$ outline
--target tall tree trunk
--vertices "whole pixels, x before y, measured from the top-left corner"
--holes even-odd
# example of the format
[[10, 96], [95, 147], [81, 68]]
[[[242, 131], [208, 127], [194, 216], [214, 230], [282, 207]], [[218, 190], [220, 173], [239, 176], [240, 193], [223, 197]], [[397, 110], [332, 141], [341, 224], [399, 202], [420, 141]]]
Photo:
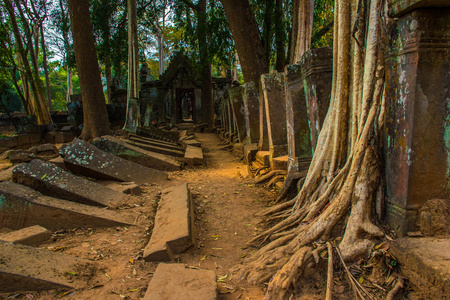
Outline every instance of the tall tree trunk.
[[47, 59], [47, 54], [45, 44], [43, 26], [41, 22], [40, 27], [41, 41], [41, 45], [43, 53], [43, 64], [45, 76], [46, 84], [47, 96], [47, 100], [49, 111], [53, 111], [51, 95], [50, 84]]
[[311, 39], [313, 22], [314, 6], [314, 0], [294, 0], [294, 8], [292, 30], [291, 44], [290, 59], [290, 63], [294, 64], [298, 62], [306, 51], [310, 49], [311, 45]]
[[105, 100], [103, 93], [99, 67], [95, 49], [92, 25], [90, 19], [89, 4], [89, 0], [69, 0], [68, 3], [74, 45], [75, 55], [79, 77], [81, 92], [83, 103], [83, 113], [84, 123], [81, 138], [85, 140], [89, 140], [104, 135], [109, 134], [109, 123]]
[[262, 74], [270, 72], [267, 62], [264, 52], [264, 48], [260, 36], [256, 21], [248, 0], [221, 0], [227, 17], [239, 57], [243, 75], [246, 82], [252, 81], [258, 83]]
[[284, 28], [283, 24], [284, 20], [283, 7], [283, 0], [276, 0], [275, 17], [275, 31], [276, 53], [276, 62], [275, 69], [279, 72], [283, 72], [286, 64], [286, 52], [284, 35]]
[[111, 59], [109, 53], [105, 58], [105, 73], [107, 89], [107, 102], [110, 103], [111, 103], [111, 98], [112, 90], [111, 92], [112, 77], [112, 73], [111, 69], [112, 69], [111, 63]]
[[214, 128], [214, 105], [213, 101], [212, 88], [211, 65], [209, 59], [207, 35], [207, 0], [199, 0], [198, 5], [199, 10], [197, 11], [198, 25], [200, 62], [202, 69], [201, 73], [202, 75], [201, 101], [202, 105], [202, 113], [203, 123], [207, 123], [209, 128]]
[[74, 94], [73, 93], [73, 87], [72, 76], [73, 76], [72, 72], [72, 68], [68, 66], [67, 69], [67, 85], [66, 98], [66, 102], [70, 102], [70, 95]]
[[263, 25], [262, 40], [264, 48], [264, 54], [267, 61], [266, 60], [267, 65], [270, 65], [270, 56], [272, 45], [272, 40], [274, 32], [273, 28], [277, 25], [272, 23], [272, 17], [274, 13], [275, 1], [276, 0], [267, 0], [265, 1], [265, 5], [264, 20]]
[[[30, 66], [22, 40], [18, 25], [11, 0], [5, 0], [5, 5], [10, 17], [13, 28], [14, 35], [16, 39], [16, 46], [21, 57], [23, 65], [23, 70], [27, 79], [29, 80], [33, 94], [33, 102], [34, 114], [36, 115], [38, 124], [48, 124], [52, 122], [45, 100], [42, 82], [40, 79], [38, 71], [38, 66], [34, 65], [34, 77]], [[25, 24], [24, 28], [26, 31], [28, 41], [32, 44], [30, 31], [25, 17], [22, 14]], [[30, 53], [32, 62], [36, 61], [34, 50], [30, 48]]]
[[136, 5], [136, 0], [127, 0], [128, 20], [128, 88], [128, 98], [138, 98], [138, 45], [137, 24]]

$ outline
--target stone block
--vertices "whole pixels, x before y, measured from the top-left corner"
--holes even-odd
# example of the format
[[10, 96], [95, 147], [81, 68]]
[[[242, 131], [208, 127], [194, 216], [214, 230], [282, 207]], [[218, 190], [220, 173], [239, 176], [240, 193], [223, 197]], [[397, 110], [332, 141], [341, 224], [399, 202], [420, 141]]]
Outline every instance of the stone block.
[[248, 82], [242, 86], [242, 95], [244, 106], [244, 111], [246, 128], [246, 132], [247, 138], [246, 143], [257, 143], [260, 137], [259, 110], [259, 101], [258, 88], [254, 82]]
[[148, 151], [157, 153], [174, 157], [183, 157], [184, 155], [183, 149], [179, 146], [175, 144], [163, 141], [161, 141], [149, 138], [142, 137], [134, 135], [130, 135], [130, 139], [125, 142], [129, 144], [140, 148]]
[[276, 157], [273, 159], [273, 170], [288, 170], [288, 168], [289, 156], [287, 155], [284, 156]]
[[92, 140], [92, 144], [99, 149], [122, 158], [146, 167], [152, 168], [163, 171], [171, 171], [180, 170], [181, 164], [176, 161], [174, 157], [146, 150], [136, 146], [132, 145], [125, 140], [120, 139], [109, 136], [103, 136], [103, 137]]
[[18, 143], [17, 142], [17, 136], [11, 136], [13, 137], [8, 137], [0, 138], [0, 147], [5, 148], [12, 148], [17, 147]]
[[41, 142], [42, 138], [45, 135], [42, 133], [31, 133], [30, 132], [29, 137], [30, 144], [37, 144]]
[[28, 134], [23, 134], [15, 136], [17, 137], [17, 145], [18, 147], [28, 145], [30, 144], [30, 138]]
[[217, 300], [217, 285], [215, 271], [205, 270], [188, 269], [182, 264], [168, 264], [160, 263], [158, 266], [148, 287], [143, 300], [179, 300], [183, 299], [208, 300]]
[[181, 142], [183, 146], [184, 150], [188, 145], [196, 147], [200, 147], [200, 148], [202, 147], [201, 143], [197, 140], [193, 139], [186, 139]]
[[389, 54], [386, 60], [387, 79], [386, 90], [386, 128], [384, 136], [384, 148], [387, 200], [387, 221], [399, 236], [405, 236], [408, 231], [415, 231], [417, 211], [427, 200], [446, 197], [450, 190], [449, 172], [450, 168], [449, 152], [450, 146], [448, 137], [450, 112], [449, 100], [450, 80], [449, 74], [450, 64], [450, 8], [429, 8], [425, 9], [416, 9], [398, 19], [390, 34], [389, 43]]
[[282, 73], [273, 72], [275, 73], [261, 75], [261, 83], [263, 94], [265, 113], [265, 118], [267, 126], [267, 132], [270, 155], [269, 159], [272, 164], [273, 158], [280, 155], [275, 155], [275, 147], [280, 146], [287, 145], [287, 138], [286, 105], [284, 81], [286, 76]]
[[[311, 145], [308, 147], [304, 147], [298, 157], [306, 155], [311, 155], [311, 146], [315, 150], [317, 143], [318, 137], [321, 130], [328, 111], [331, 94], [332, 73], [333, 59], [333, 53], [331, 48], [317, 48], [306, 51], [299, 63], [301, 67], [301, 79], [303, 84], [304, 94], [307, 103]], [[298, 140], [298, 145], [308, 144], [308, 135], [305, 127], [302, 134], [296, 137]], [[301, 122], [300, 116], [303, 117], [304, 101], [296, 105], [302, 105], [296, 110], [301, 110], [296, 117], [296, 122]], [[303, 128], [304, 124], [298, 127]]]
[[32, 246], [33, 245], [39, 244], [51, 238], [51, 232], [42, 226], [36, 225], [34, 226], [27, 227], [19, 230], [4, 234], [0, 234], [0, 240], [6, 242], [12, 243]]
[[389, 252], [396, 258], [399, 263], [402, 276], [407, 277], [410, 282], [419, 289], [422, 299], [447, 299], [450, 294], [450, 250], [450, 238], [434, 238], [430, 237], [418, 238], [407, 238], [395, 239], [391, 244]]
[[179, 135], [178, 131], [172, 131], [160, 129], [158, 129], [152, 126], [148, 127], [141, 127], [137, 128], [136, 134], [140, 136], [142, 136], [160, 140], [165, 141], [169, 141], [175, 143], [179, 140]]
[[269, 151], [258, 151], [256, 154], [256, 161], [260, 163], [262, 165], [266, 167], [270, 167], [270, 162], [269, 158], [270, 154]]
[[46, 144], [42, 144], [37, 146], [37, 152], [44, 152], [48, 151], [53, 152], [56, 154], [58, 154], [58, 150], [54, 144], [48, 143]]
[[51, 131], [53, 132], [48, 132], [45, 134], [45, 138], [44, 139], [46, 143], [49, 143], [54, 144], [56, 140], [56, 136], [57, 132]]
[[55, 143], [59, 144], [63, 143], [67, 143], [72, 141], [75, 137], [73, 133], [71, 132], [57, 132], [55, 136]]
[[82, 271], [85, 268], [89, 268], [90, 262], [72, 256], [27, 246], [8, 243], [0, 241], [0, 252], [2, 256], [0, 267], [0, 292], [19, 292], [47, 290], [81, 288], [82, 286], [74, 284], [67, 275], [67, 272], [77, 273]]
[[33, 154], [32, 154], [25, 150], [9, 150], [11, 151], [7, 151], [6, 154], [7, 159], [9, 159], [11, 163], [19, 163], [31, 161], [33, 158]]
[[400, 17], [410, 12], [415, 9], [423, 8], [450, 7], [448, 0], [389, 0], [389, 16], [396, 18]]
[[140, 102], [139, 98], [132, 98], [130, 97], [128, 102], [127, 103], [127, 113], [124, 128], [126, 131], [136, 133], [138, 127], [141, 126], [140, 107]]
[[149, 243], [145, 248], [143, 256], [146, 261], [169, 261], [174, 259], [174, 255], [181, 253], [194, 244], [193, 225], [194, 219], [193, 212], [188, 185], [186, 183], [175, 187], [171, 187], [163, 191], [161, 199], [158, 205], [158, 209], [155, 218], [155, 223]]
[[255, 158], [258, 150], [258, 144], [256, 143], [251, 143], [253, 144], [248, 144], [244, 145], [243, 151], [244, 153], [244, 160], [245, 164], [249, 165]]
[[129, 226], [133, 225], [134, 216], [122, 212], [120, 213], [102, 208], [77, 203], [41, 195], [40, 193], [29, 188], [9, 181], [0, 182], [0, 201], [2, 205], [0, 208], [0, 227], [7, 227], [11, 229], [16, 230], [35, 225], [40, 225], [52, 231], [64, 229], [72, 229], [82, 227], [92, 228], [99, 227]]
[[98, 206], [117, 207], [124, 203], [126, 199], [123, 194], [81, 177], [76, 176], [64, 170], [49, 162], [47, 162], [37, 159], [35, 159], [29, 163], [20, 165], [13, 170], [13, 181], [17, 183], [25, 185], [45, 195], [70, 201], [91, 205]]
[[229, 88], [228, 92], [230, 99], [231, 106], [232, 110], [233, 118], [235, 121], [238, 139], [239, 143], [244, 143], [246, 135], [246, 125], [245, 114], [244, 103], [242, 95], [242, 87], [238, 86], [238, 87]]
[[188, 145], [186, 148], [185, 152], [184, 161], [187, 165], [191, 166], [198, 165], [202, 165], [204, 162], [203, 156], [203, 152], [201, 148]]
[[55, 158], [49, 160], [49, 162], [66, 171], [68, 171], [64, 163], [64, 159], [61, 157], [59, 156]]
[[76, 174], [99, 179], [129, 182], [133, 181], [137, 184], [161, 182], [168, 179], [168, 175], [161, 171], [145, 167], [124, 159], [105, 152], [88, 143], [78, 139], [75, 139], [72, 144], [66, 147], [61, 147], [60, 153], [64, 158], [65, 166], [71, 171]]

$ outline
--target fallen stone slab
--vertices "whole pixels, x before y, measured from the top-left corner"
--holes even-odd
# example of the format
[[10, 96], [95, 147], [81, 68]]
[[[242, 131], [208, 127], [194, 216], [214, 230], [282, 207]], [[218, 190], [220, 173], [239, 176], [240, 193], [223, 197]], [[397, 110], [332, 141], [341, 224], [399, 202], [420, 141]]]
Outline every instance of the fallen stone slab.
[[4, 234], [0, 234], [0, 241], [11, 243], [26, 245], [32, 246], [43, 242], [47, 240], [51, 237], [51, 232], [47, 229], [39, 225], [35, 225], [18, 230], [8, 233]]
[[179, 145], [175, 142], [169, 141], [165, 141], [151, 138], [134, 134], [129, 134], [128, 138], [131, 140], [148, 143], [153, 143], [157, 145], [163, 145], [169, 147], [167, 148], [172, 148], [177, 150], [181, 149]]
[[163, 191], [162, 195], [155, 218], [155, 225], [149, 242], [144, 251], [143, 256], [146, 261], [169, 261], [174, 260], [174, 255], [182, 253], [193, 244], [193, 223], [194, 219], [189, 190], [188, 185], [185, 183], [178, 186], [168, 188]]
[[450, 293], [450, 238], [432, 238], [434, 237], [412, 238], [408, 237], [398, 239], [393, 241], [390, 246], [389, 252], [397, 259], [400, 264], [401, 274], [407, 277], [411, 283], [419, 288], [422, 299], [446, 299]]
[[114, 180], [126, 182], [134, 182], [137, 184], [161, 182], [168, 179], [168, 175], [161, 171], [145, 167], [135, 163], [100, 150], [94, 146], [86, 142], [76, 138], [69, 146], [61, 147], [60, 153], [64, 158], [65, 165], [69, 170], [75, 174], [103, 180]]
[[152, 168], [163, 171], [171, 171], [180, 170], [181, 165], [174, 157], [146, 150], [133, 145], [123, 140], [109, 136], [103, 136], [103, 137], [94, 139], [92, 143], [94, 146], [101, 150], [146, 167]]
[[213, 300], [217, 299], [217, 285], [215, 271], [207, 270], [188, 269], [182, 264], [168, 264], [160, 263], [158, 266], [148, 287], [143, 300], [179, 300], [183, 299], [208, 300]]
[[179, 135], [178, 131], [171, 131], [162, 129], [158, 129], [152, 126], [148, 127], [138, 127], [136, 133], [138, 135], [160, 140], [165, 141], [175, 142], [178, 141]]
[[203, 156], [203, 152], [201, 148], [188, 145], [186, 148], [185, 153], [184, 160], [186, 164], [187, 165], [191, 166], [198, 165], [202, 165], [204, 161]]
[[62, 229], [70, 229], [84, 227], [94, 228], [99, 227], [128, 226], [133, 225], [133, 216], [123, 212], [119, 213], [115, 211], [107, 210], [103, 208], [90, 206], [60, 199], [44, 196], [28, 187], [8, 181], [0, 182], [0, 203], [2, 203], [0, 210], [0, 227], [7, 227], [11, 229], [16, 230], [35, 225], [40, 225], [52, 231], [56, 231]]
[[140, 141], [132, 140], [127, 140], [126, 143], [133, 146], [140, 148], [144, 150], [153, 152], [174, 157], [183, 157], [184, 153], [181, 149], [173, 149], [161, 144], [158, 145], [154, 143], [149, 143]]
[[74, 284], [70, 278], [70, 274], [78, 274], [91, 263], [75, 257], [37, 248], [0, 241], [0, 253], [2, 254], [0, 266], [0, 292], [38, 291], [43, 290], [81, 288], [80, 284]]
[[191, 139], [186, 139], [181, 142], [183, 146], [183, 148], [186, 148], [188, 145], [196, 147], [200, 147], [201, 149], [201, 142], [197, 141], [199, 140]]
[[13, 181], [17, 183], [25, 185], [45, 195], [66, 200], [90, 205], [99, 206], [118, 207], [126, 201], [125, 196], [121, 193], [84, 178], [72, 174], [62, 169], [51, 163], [36, 159], [29, 163], [20, 165], [13, 170]]

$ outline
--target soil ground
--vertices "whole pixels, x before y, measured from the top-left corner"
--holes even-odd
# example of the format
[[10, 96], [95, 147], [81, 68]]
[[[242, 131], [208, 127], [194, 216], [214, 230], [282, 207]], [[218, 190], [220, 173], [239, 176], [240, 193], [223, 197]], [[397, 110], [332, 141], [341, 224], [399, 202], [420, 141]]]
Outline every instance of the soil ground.
[[[196, 168], [168, 173], [173, 185], [188, 181], [195, 205], [196, 215], [196, 245], [178, 257], [178, 262], [184, 263], [187, 267], [214, 270], [217, 274], [219, 286], [219, 299], [264, 299], [266, 286], [249, 287], [238, 281], [233, 269], [256, 251], [254, 248], [244, 249], [245, 243], [262, 230], [260, 220], [253, 215], [264, 208], [268, 202], [275, 197], [275, 192], [263, 187], [246, 184], [239, 174], [245, 166], [232, 153], [223, 149], [225, 145], [216, 134], [197, 134], [197, 139], [202, 143], [206, 164]], [[75, 256], [95, 262], [95, 267], [79, 271], [71, 278], [77, 286], [83, 281], [83, 288], [67, 292], [58, 291], [0, 294], [0, 299], [114, 299], [142, 299], [157, 264], [146, 262], [142, 259], [142, 252], [150, 237], [159, 195], [163, 187], [150, 184], [143, 187], [144, 195], [136, 196], [122, 209], [135, 214], [138, 226], [95, 229], [87, 228], [78, 228], [68, 231], [55, 232], [52, 240], [37, 246], [47, 250]], [[295, 295], [292, 299], [324, 299], [326, 282], [326, 259], [309, 277], [298, 282]], [[335, 299], [352, 299], [353, 296], [341, 272], [341, 280], [338, 272], [335, 290]]]

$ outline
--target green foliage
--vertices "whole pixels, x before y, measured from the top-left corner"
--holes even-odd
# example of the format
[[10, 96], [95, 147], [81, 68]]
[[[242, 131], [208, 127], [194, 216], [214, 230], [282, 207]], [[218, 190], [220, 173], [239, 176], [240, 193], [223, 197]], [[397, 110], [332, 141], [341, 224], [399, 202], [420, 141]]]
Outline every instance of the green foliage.
[[[316, 34], [333, 21], [334, 17], [334, 0], [316, 0], [314, 3], [314, 10], [313, 31], [312, 36], [314, 37]], [[328, 47], [332, 47], [333, 43], [333, 29], [331, 28], [328, 32], [317, 39], [312, 39], [311, 44], [311, 48]]]

